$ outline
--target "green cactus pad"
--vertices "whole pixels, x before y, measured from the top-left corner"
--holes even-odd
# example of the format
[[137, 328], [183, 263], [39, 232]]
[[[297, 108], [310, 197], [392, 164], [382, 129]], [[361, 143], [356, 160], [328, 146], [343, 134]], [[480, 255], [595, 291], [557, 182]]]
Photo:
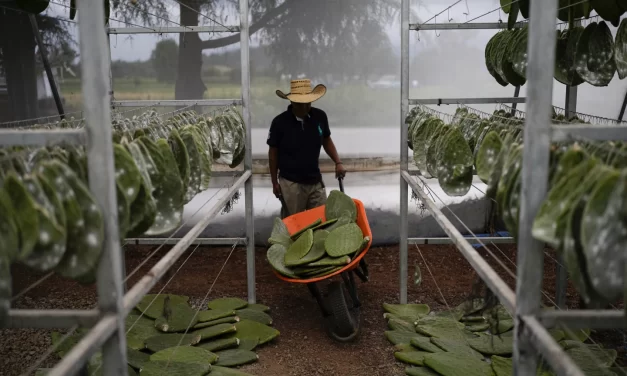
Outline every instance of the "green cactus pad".
[[332, 257], [339, 257], [355, 253], [362, 245], [364, 235], [358, 225], [354, 223], [349, 223], [338, 228], [330, 232], [330, 233], [325, 241], [325, 249], [328, 255]]
[[463, 340], [465, 337], [462, 331], [465, 326], [464, 324], [446, 317], [428, 316], [419, 320], [416, 326], [416, 332], [426, 336], [439, 338]]
[[338, 220], [334, 223], [325, 228], [326, 231], [330, 232], [344, 225], [354, 222], [349, 215], [349, 213], [344, 213], [346, 214], [337, 219]]
[[[420, 318], [411, 317], [407, 316], [403, 316], [387, 312], [386, 311], [383, 315], [384, 319], [388, 320], [391, 319], [406, 321], [407, 323], [411, 323], [414, 327], [419, 319]], [[423, 316], [419, 317], [422, 318]]]
[[210, 310], [236, 310], [244, 308], [248, 305], [248, 302], [242, 299], [238, 298], [228, 297], [220, 298], [212, 300], [207, 305]]
[[236, 332], [236, 328], [235, 324], [217, 324], [219, 325], [212, 326], [194, 331], [190, 333], [201, 337], [201, 341], [214, 338], [221, 336], [225, 334], [234, 333]]
[[486, 355], [500, 355], [502, 356], [511, 355], [513, 351], [513, 336], [496, 336], [485, 334], [480, 334], [479, 337], [468, 339], [467, 341], [470, 347]]
[[279, 218], [274, 218], [274, 225], [268, 242], [273, 245], [275, 244], [279, 244], [285, 247], [285, 248], [289, 248], [293, 242], [290, 237], [289, 232], [284, 222]]
[[327, 199], [325, 205], [325, 218], [327, 221], [333, 219], [338, 219], [345, 216], [352, 221], [356, 221], [357, 215], [357, 211], [355, 203], [351, 197], [338, 190], [332, 190]]
[[475, 160], [476, 168], [478, 177], [485, 183], [487, 183], [491, 173], [497, 161], [498, 156], [502, 147], [502, 141], [496, 131], [490, 131], [485, 136], [478, 150]]
[[200, 329], [217, 325], [222, 324], [233, 324], [239, 322], [240, 318], [237, 316], [229, 316], [231, 317], [227, 317], [210, 321], [200, 323], [200, 322], [196, 324], [193, 328], [194, 329]]
[[183, 128], [178, 132], [188, 154], [190, 171], [189, 178], [185, 195], [185, 199], [187, 202], [191, 201], [200, 190], [200, 186], [203, 174], [203, 161], [201, 157], [201, 152], [196, 141], [194, 132], [193, 132], [188, 128]]
[[299, 260], [303, 258], [311, 249], [313, 244], [313, 231], [310, 229], [308, 229], [288, 248], [284, 258], [285, 265], [289, 267], [297, 264]]
[[271, 317], [266, 313], [262, 311], [257, 310], [248, 308], [244, 308], [236, 311], [236, 313], [240, 320], [245, 319], [255, 321], [265, 325], [272, 325], [273, 322]]
[[322, 219], [317, 219], [312, 223], [304, 227], [296, 232], [290, 236], [292, 240], [295, 240], [306, 231], [310, 229], [316, 228], [318, 226], [322, 223]]
[[317, 261], [308, 264], [308, 266], [313, 267], [336, 266], [343, 266], [347, 265], [351, 262], [351, 258], [347, 255], [339, 257], [325, 257]]
[[491, 365], [495, 375], [498, 376], [509, 376], [513, 374], [513, 362], [511, 358], [506, 358], [494, 355], [495, 356], [491, 356]]
[[251, 374], [247, 373], [231, 368], [219, 366], [215, 365], [217, 366], [212, 366], [212, 369], [210, 375], [213, 376], [254, 376]]
[[198, 323], [198, 318], [197, 311], [193, 309], [186, 303], [182, 303], [174, 304], [170, 303], [168, 314], [160, 317], [155, 320], [155, 327], [162, 332], [184, 332]]
[[441, 352], [446, 351], [441, 348], [435, 345], [431, 340], [431, 338], [427, 337], [415, 337], [411, 339], [410, 344], [415, 348], [423, 351], [435, 353], [436, 352]]
[[235, 316], [235, 309], [211, 309], [198, 312], [198, 320], [200, 323], [212, 321], [216, 320]]
[[259, 345], [262, 345], [271, 341], [275, 338], [279, 336], [280, 332], [272, 327], [259, 323], [255, 321], [242, 319], [240, 322], [235, 324], [236, 329], [236, 333], [232, 333], [225, 336], [230, 338], [234, 337], [238, 338], [242, 340], [246, 338], [259, 340]]
[[[249, 305], [245, 308], [257, 310], [268, 313], [269, 311], [270, 313], [270, 307], [262, 304], [254, 303], [256, 304], [247, 304]], [[315, 240], [315, 232], [314, 234], [314, 242]]]
[[140, 312], [134, 311], [138, 313], [132, 313], [127, 316], [125, 320], [125, 327], [126, 331], [130, 331], [126, 334], [127, 344], [128, 347], [135, 350], [141, 350], [146, 348], [145, 341], [147, 339], [162, 334], [154, 326], [154, 320], [149, 318], [144, 315], [140, 316]]
[[484, 321], [485, 322], [475, 322], [469, 323], [467, 324], [465, 329], [470, 331], [473, 332], [482, 332], [487, 330], [491, 327], [489, 323]]
[[389, 342], [395, 345], [402, 344], [410, 344], [413, 338], [419, 338], [424, 336], [418, 333], [413, 333], [405, 331], [394, 330], [392, 331], [385, 331], [385, 335]]
[[413, 322], [418, 320], [424, 317], [429, 314], [430, 310], [429, 306], [425, 304], [395, 304], [383, 303], [383, 307], [384, 311], [397, 316], [409, 319]]
[[306, 265], [322, 259], [326, 254], [324, 247], [324, 242], [330, 233], [326, 230], [317, 230], [313, 232], [313, 242], [312, 246], [310, 250], [304, 257], [297, 261], [296, 261], [294, 266]]
[[211, 341], [203, 342], [195, 346], [201, 348], [202, 348], [212, 352], [238, 347], [240, 343], [240, 339], [234, 337], [232, 338], [223, 338], [215, 339]]
[[259, 358], [257, 354], [251, 351], [238, 349], [230, 349], [217, 352], [217, 354], [219, 357], [218, 361], [215, 365], [226, 367], [233, 367], [251, 363], [256, 362]]
[[4, 182], [4, 189], [14, 209], [15, 221], [19, 231], [20, 244], [19, 253], [17, 248], [13, 249], [6, 249], [9, 260], [13, 260], [17, 258], [27, 258], [33, 251], [39, 238], [40, 229], [38, 212], [41, 208], [30, 194], [20, 179], [13, 171], [9, 171], [6, 175]]
[[389, 318], [387, 324], [388, 322], [388, 328], [391, 330], [406, 331], [412, 333], [416, 333], [414, 324], [407, 321], [393, 318]]
[[146, 348], [153, 352], [157, 352], [171, 347], [182, 346], [192, 346], [197, 344], [201, 341], [201, 336], [197, 334], [168, 333], [164, 333], [149, 338], [145, 340]]
[[439, 374], [431, 369], [427, 367], [406, 367], [405, 370], [405, 374], [409, 376], [438, 376]]
[[116, 143], [113, 145], [114, 155], [115, 172], [116, 180], [116, 184], [124, 195], [127, 201], [131, 203], [135, 200], [139, 192], [140, 187], [142, 183], [142, 178], [139, 170], [133, 159], [133, 157], [126, 148], [120, 144]]
[[[186, 147], [180, 135], [176, 129], [171, 129], [168, 138], [168, 143], [175, 158], [180, 176], [183, 183], [183, 188], [186, 195], [188, 187], [189, 186], [191, 170], [190, 161], [189, 155]], [[184, 196], [185, 203], [188, 201], [186, 196]]]
[[311, 279], [316, 278], [323, 277], [327, 275], [329, 275], [336, 272], [336, 271], [340, 270], [345, 267], [343, 266], [339, 266], [335, 267], [331, 266], [330, 267], [321, 269], [319, 272], [307, 275], [307, 278]]
[[435, 345], [441, 349], [447, 352], [459, 354], [463, 356], [468, 356], [476, 358], [480, 360], [484, 359], [483, 355], [470, 347], [465, 341], [451, 340], [443, 338], [433, 338], [433, 337], [429, 340]]
[[145, 353], [128, 347], [127, 352], [127, 360], [129, 365], [133, 368], [138, 370], [142, 368], [145, 363], [149, 362], [151, 357], [150, 354]]
[[491, 366], [487, 363], [470, 356], [466, 356], [461, 354], [443, 352], [441, 353], [433, 353], [424, 357], [424, 364], [438, 373], [444, 376], [452, 376], [457, 375], [461, 372], [468, 376], [478, 376], [493, 375]]
[[237, 348], [241, 350], [245, 350], [252, 351], [259, 345], [259, 339], [257, 338], [244, 338], [242, 339], [241, 339]]
[[217, 362], [218, 356], [214, 353], [202, 348], [190, 346], [181, 346], [177, 347], [173, 347], [165, 349], [150, 355], [150, 361], [166, 361], [181, 363], [188, 363], [213, 364]]
[[332, 225], [338, 221], [337, 217], [333, 219], [330, 219], [323, 222], [312, 228], [313, 232], [314, 230], [314, 236], [316, 231], [317, 230], [324, 229], [327, 227]]
[[149, 361], [140, 371], [140, 376], [205, 376], [213, 369], [209, 363], [204, 364], [200, 363], [182, 363], [163, 361]]
[[284, 260], [287, 249], [286, 247], [280, 244], [274, 244], [267, 250], [266, 257], [271, 266], [279, 273], [287, 277], [294, 278], [299, 278], [294, 272], [294, 271], [287, 267]]
[[164, 301], [166, 297], [170, 297], [170, 303], [174, 305], [175, 304], [179, 304], [188, 303], [190, 297], [168, 294], [146, 294], [142, 299], [137, 305], [136, 308], [147, 316], [151, 318], [156, 319], [162, 316], [163, 312]]
[[424, 363], [425, 356], [433, 353], [418, 351], [401, 351], [394, 353], [395, 358], [402, 362], [414, 365], [422, 366]]

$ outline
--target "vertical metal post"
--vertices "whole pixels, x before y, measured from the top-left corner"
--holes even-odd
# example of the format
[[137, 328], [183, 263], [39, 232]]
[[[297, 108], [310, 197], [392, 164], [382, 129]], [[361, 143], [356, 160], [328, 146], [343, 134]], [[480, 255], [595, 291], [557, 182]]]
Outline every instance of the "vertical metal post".
[[626, 92], [624, 99], [624, 100], [622, 104], [621, 109], [619, 113], [618, 120], [621, 121], [622, 121], [624, 116], [627, 105], [627, 94]]
[[[405, 123], [405, 118], [409, 109], [409, 38], [410, 32], [409, 27], [410, 5], [410, 0], [402, 0], [401, 15], [401, 79], [400, 134], [400, 172], [408, 171], [408, 127]], [[400, 173], [400, 216], [399, 257], [400, 299], [400, 304], [406, 304], [408, 292], [407, 284], [408, 272], [408, 185]]]
[[[517, 103], [513, 103], [512, 106], [512, 108], [511, 115], [514, 116], [516, 115]], [[516, 86], [515, 88], [514, 97], [517, 98], [519, 97], [520, 91], [520, 86]]]
[[103, 345], [103, 376], [127, 376], [127, 368], [125, 326], [123, 313], [122, 260], [119, 239], [111, 123], [108, 73], [110, 68], [107, 52], [104, 18], [104, 3], [100, 0], [82, 0], [79, 24], [82, 79], [87, 138], [88, 167], [90, 188], [103, 212], [105, 227], [105, 243], [97, 273], [97, 288], [99, 299], [99, 308], [104, 314], [117, 314], [117, 329]]
[[29, 14], [29, 18], [31, 25], [38, 47], [42, 61], [49, 83], [55, 102], [60, 118], [63, 119], [65, 118], [64, 111], [59, 92], [53, 74], [50, 63], [47, 56], [47, 52], [44, 45], [35, 15], [33, 14]]
[[[244, 169], [252, 172], [252, 133], [250, 107], [250, 73], [249, 50], [249, 15], [248, 0], [240, 0], [240, 29], [241, 67], [242, 105], [243, 117], [245, 122], [246, 132], [246, 153], [244, 161]], [[254, 223], [253, 192], [253, 175], [251, 174], [245, 184], [245, 214], [247, 246], [247, 278], [248, 302], [252, 304], [256, 303], [256, 281], [255, 258]]]
[[[556, 305], [561, 309], [566, 309], [566, 294], [568, 275], [567, 269], [563, 267], [564, 263], [563, 257], [561, 255], [557, 255], [556, 276], [556, 298], [555, 296]], [[569, 119], [576, 114], [577, 108], [577, 100], [578, 88], [575, 86], [570, 86], [566, 85], [565, 104], [565, 116]]]
[[550, 117], [551, 113], [556, 36], [555, 25], [557, 14], [557, 1], [536, 1], [531, 3], [528, 45], [528, 57], [527, 76], [528, 80], [526, 108], [527, 112], [524, 134], [524, 149], [522, 169], [521, 205], [517, 259], [517, 270], [516, 293], [517, 297], [515, 322], [513, 362], [514, 375], [535, 375], [538, 363], [537, 354], [528, 338], [521, 336], [523, 332], [521, 316], [537, 314], [541, 301], [542, 276], [544, 261], [543, 244], [532, 237], [531, 232], [533, 220], [546, 194], [548, 182], [550, 135]]

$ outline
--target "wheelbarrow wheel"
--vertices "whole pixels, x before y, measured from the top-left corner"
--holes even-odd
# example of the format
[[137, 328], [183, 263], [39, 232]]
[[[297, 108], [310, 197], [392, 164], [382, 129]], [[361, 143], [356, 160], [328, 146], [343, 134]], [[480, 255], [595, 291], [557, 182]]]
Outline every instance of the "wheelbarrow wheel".
[[348, 342], [354, 340], [357, 336], [359, 332], [359, 308], [355, 308], [355, 317], [351, 314], [351, 310], [347, 302], [343, 284], [338, 281], [334, 281], [329, 284], [328, 291], [327, 306], [329, 307], [330, 315], [327, 319], [327, 328], [331, 337], [340, 342]]

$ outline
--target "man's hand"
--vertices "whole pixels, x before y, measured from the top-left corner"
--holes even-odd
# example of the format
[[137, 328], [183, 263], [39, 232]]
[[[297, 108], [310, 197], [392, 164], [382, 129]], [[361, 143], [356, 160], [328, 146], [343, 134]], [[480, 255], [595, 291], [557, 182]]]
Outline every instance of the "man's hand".
[[340, 162], [341, 163], [336, 163], [335, 170], [336, 179], [337, 178], [344, 178], [346, 174], [346, 171], [342, 163]]
[[280, 183], [273, 183], [273, 192], [275, 196], [275, 197], [279, 198], [282, 194], [281, 192], [281, 188], [279, 184]]

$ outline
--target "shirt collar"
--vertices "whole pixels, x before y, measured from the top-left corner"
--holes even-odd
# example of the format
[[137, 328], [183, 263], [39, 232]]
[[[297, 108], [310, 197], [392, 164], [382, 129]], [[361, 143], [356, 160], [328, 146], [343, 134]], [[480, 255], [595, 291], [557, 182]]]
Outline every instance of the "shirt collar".
[[[290, 104], [287, 109], [287, 110], [293, 118], [293, 119], [298, 121], [298, 119], [294, 114], [292, 111], [293, 106]], [[307, 115], [307, 119], [311, 119], [311, 110]]]

